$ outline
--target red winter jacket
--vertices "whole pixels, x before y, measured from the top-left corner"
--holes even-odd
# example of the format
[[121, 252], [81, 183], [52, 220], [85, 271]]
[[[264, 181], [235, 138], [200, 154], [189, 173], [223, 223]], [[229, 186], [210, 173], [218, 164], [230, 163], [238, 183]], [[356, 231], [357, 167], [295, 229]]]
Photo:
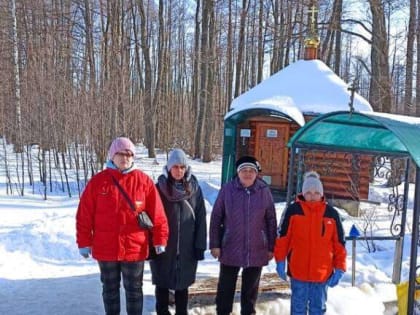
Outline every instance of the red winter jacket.
[[113, 181], [111, 175], [115, 178], [131, 199], [136, 208], [136, 212], [146, 211], [154, 223], [153, 234], [153, 244], [166, 246], [168, 235], [168, 225], [159, 194], [152, 180], [144, 173], [136, 169], [125, 174], [115, 169], [108, 168], [94, 176], [88, 183], [81, 197], [76, 216], [76, 235], [78, 247], [92, 247], [92, 257], [100, 261], [138, 261], [145, 260], [148, 254], [148, 231], [139, 227], [137, 221], [135, 213], [131, 209], [128, 203]]
[[325, 282], [330, 276], [334, 269], [346, 270], [346, 254], [344, 233], [340, 218], [336, 210], [324, 201], [306, 202], [301, 194], [297, 199], [296, 202], [288, 207], [283, 215], [280, 225], [279, 235], [276, 241], [274, 254], [276, 262], [283, 261], [287, 258], [288, 262], [288, 273], [291, 277], [301, 281], [316, 282]]

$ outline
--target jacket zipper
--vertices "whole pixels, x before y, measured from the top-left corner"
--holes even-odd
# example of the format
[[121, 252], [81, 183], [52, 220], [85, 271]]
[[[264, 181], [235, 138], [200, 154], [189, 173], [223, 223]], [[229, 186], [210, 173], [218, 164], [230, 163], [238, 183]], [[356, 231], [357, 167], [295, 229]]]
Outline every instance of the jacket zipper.
[[177, 257], [180, 253], [180, 224], [181, 214], [181, 210], [182, 206], [180, 206], [177, 215], [177, 246], [177, 252], [176, 250]]
[[177, 247], [176, 251], [175, 270], [176, 270], [175, 275], [175, 279], [176, 287], [178, 287], [179, 276], [179, 272], [180, 266], [179, 267], [180, 249], [180, 225], [181, 213], [182, 205], [181, 207], [180, 203], [177, 203], [179, 206], [179, 210], [177, 214]]
[[[309, 207], [309, 219], [310, 217], [309, 227], [310, 231], [309, 232], [309, 257], [312, 257], [312, 248], [311, 243], [312, 245], [313, 227], [313, 211], [312, 207]], [[310, 262], [307, 266], [307, 276], [309, 279], [309, 275], [311, 274], [311, 264]]]
[[246, 192], [248, 196], [247, 205], [247, 211], [245, 221], [246, 219], [246, 247], [245, 245], [246, 251], [246, 257], [247, 262], [246, 266], [249, 266], [250, 264], [250, 238], [250, 230], [249, 226], [250, 210], [250, 193], [249, 189], [246, 189]]

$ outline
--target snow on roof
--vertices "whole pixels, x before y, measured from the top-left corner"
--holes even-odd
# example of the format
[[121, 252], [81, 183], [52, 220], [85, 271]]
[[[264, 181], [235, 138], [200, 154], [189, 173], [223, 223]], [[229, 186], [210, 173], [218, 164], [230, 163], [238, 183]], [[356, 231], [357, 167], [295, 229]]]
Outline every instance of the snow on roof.
[[386, 113], [378, 112], [367, 112], [368, 115], [382, 117], [401, 122], [406, 123], [411, 125], [415, 125], [420, 126], [420, 118], [418, 117], [409, 116], [403, 115]]
[[304, 118], [300, 110], [295, 106], [291, 97], [281, 96], [275, 96], [271, 98], [262, 99], [256, 102], [252, 103], [244, 104], [241, 106], [236, 107], [232, 110], [226, 113], [224, 120], [230, 117], [239, 112], [244, 111], [251, 109], [257, 109], [259, 108], [272, 110], [283, 113], [286, 116], [292, 119], [302, 127], [305, 123]]
[[[322, 114], [334, 111], [345, 110], [349, 110], [349, 106], [351, 93], [348, 89], [349, 85], [333, 72], [326, 64], [319, 60], [299, 60], [271, 76], [254, 87], [233, 100], [230, 107], [233, 111], [238, 112], [256, 106], [260, 108], [276, 108], [280, 111], [279, 107], [288, 106], [294, 106], [303, 114]], [[368, 101], [355, 92], [353, 106], [356, 111], [367, 111], [372, 112], [373, 110]], [[231, 112], [227, 112], [225, 119], [231, 116]]]

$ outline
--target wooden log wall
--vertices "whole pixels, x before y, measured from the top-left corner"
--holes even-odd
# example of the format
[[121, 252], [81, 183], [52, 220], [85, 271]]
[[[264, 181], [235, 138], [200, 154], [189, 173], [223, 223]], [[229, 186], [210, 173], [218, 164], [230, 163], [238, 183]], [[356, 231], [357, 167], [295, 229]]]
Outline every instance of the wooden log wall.
[[[353, 156], [352, 154], [335, 152], [312, 151], [306, 151], [304, 158], [304, 171], [315, 170], [320, 174], [324, 187], [324, 194], [329, 199], [337, 199], [362, 200], [368, 198], [369, 190], [370, 173], [372, 162], [372, 157], [359, 155]], [[251, 155], [255, 156], [256, 138], [256, 131], [258, 123], [263, 122], [283, 122], [277, 118], [265, 117], [254, 117], [238, 125], [238, 135], [236, 141], [236, 158], [245, 155]], [[284, 123], [289, 125], [289, 133], [290, 139], [300, 128], [299, 124], [289, 122], [284, 119]], [[251, 137], [242, 139], [239, 135], [240, 129], [250, 129], [251, 133]], [[314, 117], [306, 116], [304, 120], [308, 121]], [[288, 170], [290, 167], [290, 159], [288, 159]], [[283, 189], [287, 191], [287, 182]], [[294, 182], [293, 187], [296, 187]]]
[[319, 172], [324, 188], [324, 195], [329, 199], [342, 199], [357, 200], [368, 199], [370, 177], [370, 173], [372, 162], [372, 157], [365, 155], [355, 155], [346, 153], [315, 151], [306, 151], [304, 158], [304, 167], [305, 171], [313, 170]]

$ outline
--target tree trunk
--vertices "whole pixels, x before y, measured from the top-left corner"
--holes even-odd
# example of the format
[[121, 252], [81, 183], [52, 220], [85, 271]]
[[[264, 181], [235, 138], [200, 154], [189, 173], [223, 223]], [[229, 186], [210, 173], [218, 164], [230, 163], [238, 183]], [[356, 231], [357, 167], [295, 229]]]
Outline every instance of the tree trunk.
[[341, 38], [341, 21], [343, 6], [342, 0], [335, 0], [334, 3], [333, 9], [335, 13], [334, 14], [335, 19], [334, 17], [333, 23], [335, 31], [335, 36], [334, 67], [334, 72], [338, 75], [340, 75], [341, 61], [341, 47], [342, 43]]
[[25, 179], [24, 166], [24, 146], [22, 132], [21, 102], [21, 88], [19, 68], [19, 52], [17, 30], [16, 5], [15, 0], [11, 1], [12, 6], [11, 10], [12, 18], [12, 28], [13, 50], [13, 58], [14, 80], [14, 86], [16, 122], [16, 136], [15, 151], [20, 153], [21, 161], [21, 172], [19, 172], [17, 164], [17, 176], [22, 176], [21, 180], [18, 177], [18, 181], [20, 184], [19, 190], [22, 197], [24, 194]]
[[202, 135], [204, 123], [204, 119], [205, 109], [207, 105], [207, 84], [208, 58], [209, 60], [208, 51], [209, 23], [210, 15], [209, 9], [212, 5], [208, 3], [214, 0], [207, 0], [203, 2], [202, 11], [202, 15], [201, 50], [200, 78], [199, 87], [199, 101], [198, 114], [195, 128], [194, 153], [194, 158], [200, 158], [202, 155]]
[[213, 0], [207, 0], [208, 4], [209, 25], [208, 32], [208, 45], [207, 56], [208, 54], [207, 63], [207, 77], [205, 86], [207, 99], [206, 101], [204, 127], [204, 137], [203, 141], [204, 145], [203, 150], [203, 162], [210, 162], [212, 159], [212, 145], [213, 141], [212, 136], [214, 132], [215, 118], [213, 113], [214, 95], [214, 68], [216, 56], [215, 55], [215, 45], [214, 34], [216, 30], [215, 25], [214, 2]]
[[416, 95], [416, 102], [415, 104], [416, 116], [420, 116], [420, 70], [419, 72], [420, 66], [420, 0], [417, 0], [417, 18], [416, 27], [417, 25], [416, 38], [417, 47], [416, 52], [417, 50], [416, 67], [417, 71], [416, 72], [416, 89], [415, 87]]
[[229, 110], [230, 103], [232, 102], [233, 80], [233, 63], [234, 65], [233, 56], [233, 49], [234, 45], [233, 41], [233, 37], [232, 14], [232, 0], [228, 0], [228, 21], [227, 42], [226, 65], [227, 65], [226, 74], [226, 100], [225, 113]]
[[241, 81], [243, 62], [244, 57], [245, 39], [245, 33], [246, 31], [245, 26], [247, 18], [249, 4], [249, 0], [242, 0], [242, 6], [240, 18], [240, 26], [238, 44], [238, 51], [237, 49], [238, 56], [236, 62], [235, 88], [234, 97], [238, 97], [242, 92]]
[[[165, 79], [168, 65], [168, 60], [166, 59], [167, 53], [167, 30], [165, 29], [164, 10], [164, 0], [159, 0], [158, 21], [159, 21], [158, 28], [158, 39], [157, 46], [158, 44], [157, 59], [157, 71], [156, 84], [153, 96], [153, 104], [154, 114], [155, 118], [158, 110], [160, 101], [160, 97], [164, 95], [164, 85], [168, 84]], [[169, 135], [164, 135], [162, 144], [166, 150], [170, 145], [170, 139]], [[166, 104], [166, 113], [159, 112], [161, 116], [165, 117], [165, 114], [168, 115], [169, 110], [169, 104]], [[166, 128], [171, 128], [170, 119], [167, 118], [165, 122]]]
[[384, 8], [381, 0], [370, 0], [370, 6], [372, 14], [372, 36], [371, 59], [371, 80], [369, 97], [369, 101], [375, 111], [390, 113], [392, 109], [391, 86], [389, 72], [389, 65], [388, 58], [389, 46], [388, 37], [385, 20]]
[[415, 108], [413, 105], [413, 72], [414, 60], [413, 62], [414, 54], [414, 46], [416, 23], [416, 0], [410, 0], [409, 20], [407, 38], [406, 61], [406, 70], [405, 77], [404, 111], [406, 115], [410, 115], [415, 112]]
[[264, 43], [264, 27], [263, 23], [264, 19], [264, 1], [260, 0], [259, 3], [258, 25], [258, 37], [257, 58], [258, 62], [257, 67], [257, 83], [261, 82], [263, 78], [263, 74], [264, 68], [263, 70], [264, 56], [265, 52], [264, 51], [265, 46]]
[[197, 0], [195, 15], [195, 23], [194, 46], [193, 67], [192, 90], [192, 98], [191, 103], [193, 120], [191, 125], [195, 126], [192, 139], [193, 145], [194, 155], [198, 154], [197, 153], [197, 145], [199, 148], [199, 142], [197, 138], [199, 135], [197, 128], [199, 126], [198, 119], [199, 121], [200, 104], [199, 100], [200, 82], [200, 71], [201, 59], [200, 50], [201, 52], [200, 43], [201, 34], [200, 29], [200, 23], [201, 1]]
[[140, 17], [141, 41], [144, 63], [145, 82], [144, 99], [144, 103], [143, 103], [145, 119], [144, 118], [145, 132], [146, 135], [145, 140], [145, 144], [148, 150], [148, 158], [156, 158], [155, 149], [155, 127], [156, 123], [155, 110], [153, 107], [152, 90], [152, 70], [150, 52], [150, 43], [149, 35], [147, 29], [147, 17], [144, 5], [143, 0], [138, 0], [138, 5]]

